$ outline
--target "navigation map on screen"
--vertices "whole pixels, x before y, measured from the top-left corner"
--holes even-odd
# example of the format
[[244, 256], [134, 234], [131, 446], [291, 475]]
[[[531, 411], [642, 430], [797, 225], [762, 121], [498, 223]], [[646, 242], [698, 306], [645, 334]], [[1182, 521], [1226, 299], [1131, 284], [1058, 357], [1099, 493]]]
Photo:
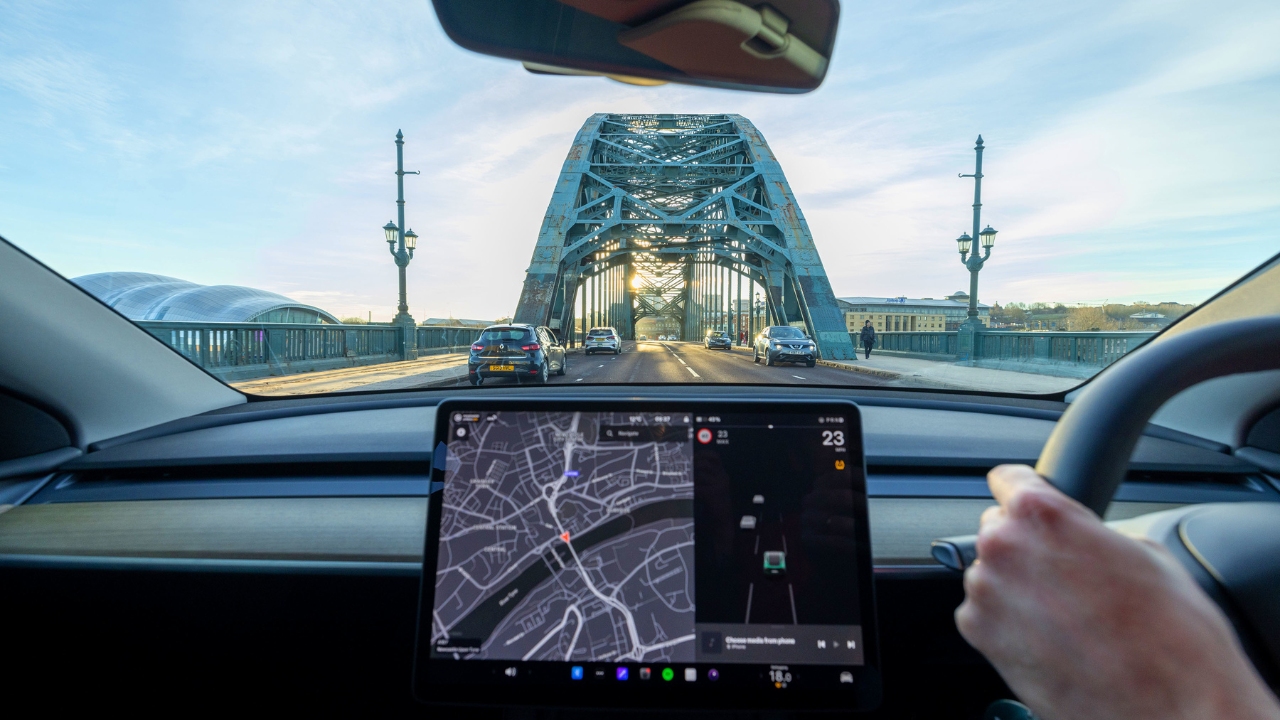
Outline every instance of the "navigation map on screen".
[[694, 660], [696, 652], [694, 550], [694, 445], [692, 418], [685, 414], [499, 412], [495, 413], [455, 412], [451, 419], [440, 526], [431, 637], [434, 657], [538, 661], [680, 662]]

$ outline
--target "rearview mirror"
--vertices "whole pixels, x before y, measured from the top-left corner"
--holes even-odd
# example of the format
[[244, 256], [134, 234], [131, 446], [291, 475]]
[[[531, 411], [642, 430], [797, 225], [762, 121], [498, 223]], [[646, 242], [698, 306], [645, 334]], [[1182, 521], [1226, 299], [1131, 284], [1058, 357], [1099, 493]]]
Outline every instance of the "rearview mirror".
[[832, 50], [839, 13], [839, 0], [539, 0], [433, 0], [437, 16], [450, 40], [472, 51], [522, 61], [532, 73], [603, 76], [645, 86], [670, 82], [755, 91], [795, 93], [817, 89], [825, 76]]

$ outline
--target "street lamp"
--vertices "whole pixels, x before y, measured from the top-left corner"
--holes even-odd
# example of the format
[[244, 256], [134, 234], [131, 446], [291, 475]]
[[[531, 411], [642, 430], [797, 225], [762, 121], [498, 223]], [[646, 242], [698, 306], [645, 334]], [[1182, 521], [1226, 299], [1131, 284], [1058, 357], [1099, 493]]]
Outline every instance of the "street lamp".
[[382, 228], [391, 253], [398, 268], [399, 290], [398, 312], [392, 323], [404, 328], [403, 359], [413, 359], [417, 357], [415, 323], [408, 312], [406, 288], [406, 269], [412, 258], [418, 236], [411, 229], [405, 232], [404, 201], [404, 176], [408, 174], [421, 174], [417, 171], [403, 171], [403, 134], [398, 130], [396, 137], [397, 154], [398, 222], [389, 222]]
[[[975, 173], [970, 175], [960, 174], [959, 178], [972, 177], [975, 181], [975, 190], [973, 207], [972, 236], [966, 232], [956, 239], [962, 263], [970, 272], [970, 283], [968, 317], [966, 322], [975, 329], [980, 323], [978, 319], [978, 275], [991, 253], [997, 231], [989, 226], [980, 231], [981, 192], [983, 140], [980, 135], [975, 144], [976, 162]], [[975, 238], [979, 239], [983, 250], [981, 256], [973, 243]]]
[[989, 224], [979, 235], [981, 236], [981, 243], [983, 248], [989, 253], [994, 244], [997, 233]]

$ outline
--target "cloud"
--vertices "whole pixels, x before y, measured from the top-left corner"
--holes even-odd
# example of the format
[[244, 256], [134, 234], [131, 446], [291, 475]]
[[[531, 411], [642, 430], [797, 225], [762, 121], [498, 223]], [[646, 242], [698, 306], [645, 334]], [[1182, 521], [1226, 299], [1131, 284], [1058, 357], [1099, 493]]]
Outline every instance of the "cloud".
[[566, 151], [583, 121], [593, 112], [738, 112], [762, 130], [788, 176], [838, 294], [940, 296], [968, 285], [953, 239], [971, 223], [972, 181], [955, 177], [972, 171], [974, 136], [986, 138], [983, 218], [1002, 233], [982, 280], [983, 299], [1071, 302], [1129, 298], [1200, 300], [1275, 251], [1280, 207], [1280, 140], [1273, 128], [1280, 111], [1280, 10], [1266, 2], [1239, 2], [1206, 13], [1199, 2], [1086, 2], [1036, 7], [1002, 1], [848, 6], [825, 87], [804, 96], [755, 95], [675, 86], [642, 89], [597, 79], [533, 76], [512, 63], [463, 51], [448, 43], [426, 4], [250, 3], [183, 4], [148, 13], [114, 12], [92, 5], [3, 6], [0, 26], [0, 113], [10, 130], [0, 140], [0, 231], [69, 276], [109, 269], [147, 270], [203, 282], [257, 285], [337, 313], [388, 318], [395, 310], [397, 276], [379, 227], [395, 214], [394, 132], [404, 129], [406, 168], [424, 171], [405, 180], [407, 223], [421, 235], [420, 251], [408, 270], [408, 297], [415, 316], [499, 317], [512, 311]]

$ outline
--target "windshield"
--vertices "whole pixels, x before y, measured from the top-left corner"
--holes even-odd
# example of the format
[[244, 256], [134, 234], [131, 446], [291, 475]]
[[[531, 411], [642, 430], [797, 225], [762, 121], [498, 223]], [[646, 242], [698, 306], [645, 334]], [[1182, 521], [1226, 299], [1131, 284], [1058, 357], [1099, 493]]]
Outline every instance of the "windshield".
[[497, 329], [487, 329], [480, 334], [479, 342], [483, 344], [488, 343], [497, 343], [507, 341], [519, 341], [532, 338], [531, 334], [527, 329], [519, 328], [499, 328]]
[[[484, 384], [756, 383], [1048, 394], [1075, 388], [1276, 252], [1280, 70], [1274, 50], [1280, 22], [1273, 3], [1244, 1], [1216, 7], [1123, 1], [1106, 3], [845, 4], [824, 82], [810, 94], [769, 94], [543, 74], [459, 48], [444, 35], [430, 5], [277, 6], [245, 2], [168, 4], [163, 12], [124, 13], [110, 5], [7, 5], [0, 9], [0, 233], [215, 377], [251, 395], [305, 394]], [[478, 360], [469, 346], [528, 332], [485, 327], [527, 323], [543, 347], [519, 362]], [[799, 349], [760, 341], [768, 337], [813, 340]]]

